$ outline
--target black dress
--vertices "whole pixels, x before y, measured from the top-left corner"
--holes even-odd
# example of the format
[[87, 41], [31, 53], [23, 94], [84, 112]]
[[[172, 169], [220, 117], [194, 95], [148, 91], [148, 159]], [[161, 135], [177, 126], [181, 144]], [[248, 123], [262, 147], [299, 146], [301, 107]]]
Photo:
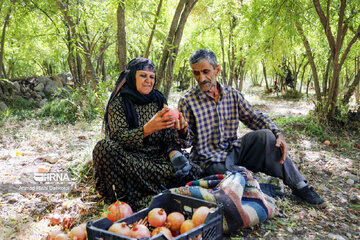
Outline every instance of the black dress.
[[143, 135], [143, 126], [158, 112], [156, 103], [152, 103], [145, 105], [135, 105], [134, 107], [138, 117], [139, 128], [130, 129], [125, 116], [121, 101], [121, 96], [117, 96], [109, 106], [108, 113], [109, 131], [105, 139], [98, 142], [93, 151], [93, 161], [96, 190], [109, 201], [113, 202], [116, 200], [113, 187], [119, 200], [126, 202], [136, 211], [146, 207], [154, 195], [158, 194], [166, 188], [177, 187], [183, 185], [187, 182], [201, 177], [202, 170], [199, 166], [190, 162], [191, 166], [190, 174], [181, 180], [175, 178], [173, 168], [168, 156], [167, 149], [171, 146], [186, 147], [177, 136], [177, 132], [172, 129], [165, 129], [154, 133], [144, 138]]

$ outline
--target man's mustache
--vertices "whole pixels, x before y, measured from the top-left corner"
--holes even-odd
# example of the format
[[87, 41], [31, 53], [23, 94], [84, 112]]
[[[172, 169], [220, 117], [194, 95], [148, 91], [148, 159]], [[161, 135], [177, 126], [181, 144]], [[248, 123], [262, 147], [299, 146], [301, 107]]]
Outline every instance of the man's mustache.
[[202, 82], [200, 82], [200, 85], [202, 85], [210, 83], [210, 81], [206, 80]]

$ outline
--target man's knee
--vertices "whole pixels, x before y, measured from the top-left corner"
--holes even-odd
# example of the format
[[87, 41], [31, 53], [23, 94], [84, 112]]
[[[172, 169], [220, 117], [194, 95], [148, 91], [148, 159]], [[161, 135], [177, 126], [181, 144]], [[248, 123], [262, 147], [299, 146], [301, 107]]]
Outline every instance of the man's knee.
[[261, 130], [256, 130], [247, 134], [246, 138], [251, 139], [252, 139], [252, 142], [256, 142], [260, 144], [265, 144], [270, 141], [276, 141], [276, 140], [275, 136], [271, 130], [267, 129], [259, 129]]

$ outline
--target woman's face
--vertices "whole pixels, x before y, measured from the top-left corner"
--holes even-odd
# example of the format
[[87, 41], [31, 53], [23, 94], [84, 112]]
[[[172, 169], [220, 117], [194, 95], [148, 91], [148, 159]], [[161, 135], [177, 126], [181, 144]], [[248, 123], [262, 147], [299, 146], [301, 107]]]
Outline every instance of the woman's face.
[[151, 71], [142, 70], [138, 70], [137, 72], [136, 70], [136, 88], [138, 92], [145, 95], [150, 93], [152, 91], [155, 80], [155, 73]]

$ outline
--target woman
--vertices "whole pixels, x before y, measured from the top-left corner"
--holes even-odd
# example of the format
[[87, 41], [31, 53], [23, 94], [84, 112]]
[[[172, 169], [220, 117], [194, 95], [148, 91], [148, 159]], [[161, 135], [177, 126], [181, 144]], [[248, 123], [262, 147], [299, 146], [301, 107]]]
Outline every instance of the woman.
[[[93, 159], [96, 188], [102, 196], [113, 202], [117, 198], [130, 204], [132, 208], [136, 211], [147, 206], [154, 195], [164, 190], [197, 178], [201, 175], [200, 167], [189, 162], [180, 153], [172, 150], [186, 146], [177, 136], [181, 134], [187, 134], [187, 124], [182, 116], [177, 120], [171, 120], [172, 116], [162, 116], [170, 109], [162, 107], [167, 103], [164, 95], [153, 88], [156, 80], [154, 64], [150, 60], [141, 57], [131, 60], [126, 67], [126, 70], [121, 73], [106, 108], [104, 120], [106, 139], [99, 141], [93, 150]], [[175, 173], [183, 173], [180, 179], [175, 177]]]

